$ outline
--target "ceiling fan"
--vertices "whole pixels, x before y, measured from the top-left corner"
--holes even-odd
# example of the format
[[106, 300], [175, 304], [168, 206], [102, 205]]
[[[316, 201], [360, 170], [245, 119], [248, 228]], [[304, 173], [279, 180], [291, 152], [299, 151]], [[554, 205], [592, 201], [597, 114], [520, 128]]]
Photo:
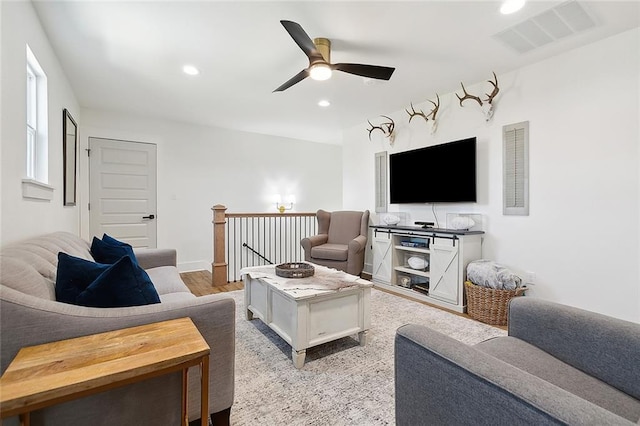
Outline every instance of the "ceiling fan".
[[396, 68], [382, 66], [347, 63], [330, 64], [330, 50], [331, 44], [329, 39], [323, 38], [317, 38], [312, 41], [302, 27], [296, 22], [285, 20], [279, 21], [309, 59], [309, 67], [301, 71], [279, 87], [273, 91], [278, 92], [283, 91], [296, 84], [309, 76], [313, 79], [318, 80], [325, 80], [331, 77], [332, 70], [335, 70], [374, 79], [389, 80]]

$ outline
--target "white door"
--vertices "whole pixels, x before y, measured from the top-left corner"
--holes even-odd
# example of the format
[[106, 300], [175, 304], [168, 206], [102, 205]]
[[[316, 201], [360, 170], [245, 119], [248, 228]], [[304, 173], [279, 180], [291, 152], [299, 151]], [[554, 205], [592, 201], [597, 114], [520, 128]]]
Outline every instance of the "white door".
[[130, 244], [134, 247], [144, 247], [155, 248], [157, 240], [156, 231], [156, 205], [157, 201], [156, 188], [156, 144], [96, 138], [89, 138], [89, 149], [90, 201], [89, 210], [90, 232], [92, 236], [102, 237], [103, 233]]

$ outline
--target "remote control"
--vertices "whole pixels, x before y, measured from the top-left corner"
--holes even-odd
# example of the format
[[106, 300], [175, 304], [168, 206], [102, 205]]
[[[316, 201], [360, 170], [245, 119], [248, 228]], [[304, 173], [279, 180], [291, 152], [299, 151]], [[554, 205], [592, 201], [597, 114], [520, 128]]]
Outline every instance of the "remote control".
[[417, 225], [422, 225], [423, 228], [428, 228], [433, 227], [434, 223], [435, 222], [428, 222], [418, 221], [413, 222]]

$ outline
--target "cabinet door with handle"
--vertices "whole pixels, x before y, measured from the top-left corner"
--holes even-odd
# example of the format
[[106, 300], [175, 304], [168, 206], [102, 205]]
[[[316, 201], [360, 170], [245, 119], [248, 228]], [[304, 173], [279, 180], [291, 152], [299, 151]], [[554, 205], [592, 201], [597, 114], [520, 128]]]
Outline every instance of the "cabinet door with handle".
[[454, 243], [455, 240], [435, 238], [431, 246], [430, 265], [430, 276], [429, 295], [433, 297], [450, 303], [457, 304], [461, 295], [459, 291], [459, 253], [458, 246], [459, 242]]

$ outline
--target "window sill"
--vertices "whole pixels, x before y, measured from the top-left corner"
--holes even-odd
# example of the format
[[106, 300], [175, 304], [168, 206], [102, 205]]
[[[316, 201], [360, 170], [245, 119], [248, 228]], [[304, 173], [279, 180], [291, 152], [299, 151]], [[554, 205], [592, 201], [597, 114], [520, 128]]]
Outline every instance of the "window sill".
[[22, 179], [22, 194], [23, 198], [30, 199], [47, 201], [51, 201], [53, 198], [54, 187], [35, 180], [29, 179]]

